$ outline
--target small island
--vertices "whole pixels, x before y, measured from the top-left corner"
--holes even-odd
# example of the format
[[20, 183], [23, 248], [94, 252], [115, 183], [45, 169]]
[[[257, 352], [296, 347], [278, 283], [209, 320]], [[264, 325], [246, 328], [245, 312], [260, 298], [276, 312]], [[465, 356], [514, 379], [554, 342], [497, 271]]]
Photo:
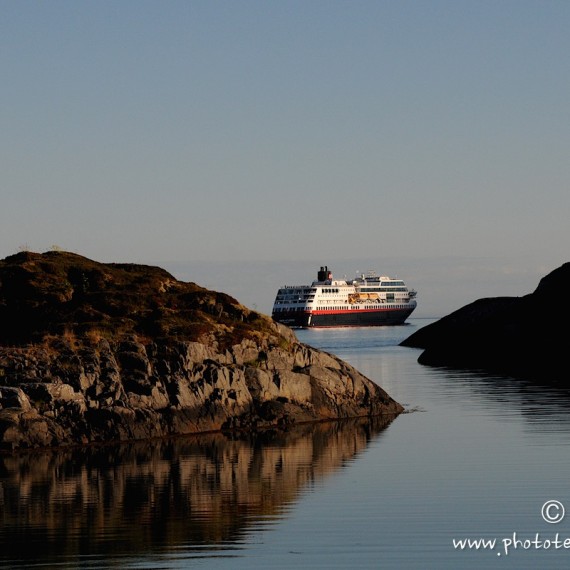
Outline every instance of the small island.
[[404, 408], [373, 382], [339, 358], [301, 343], [290, 329], [246, 307], [229, 295], [177, 280], [162, 268], [134, 264], [100, 263], [70, 252], [51, 251], [43, 253], [22, 252], [0, 260], [0, 451], [9, 452], [27, 449], [126, 441], [205, 432], [286, 428], [292, 424], [355, 417], [396, 417]]
[[475, 369], [518, 377], [530, 377], [558, 384], [568, 384], [568, 336], [563, 328], [568, 321], [569, 310], [563, 294], [570, 289], [570, 263], [566, 263], [541, 279], [535, 291], [522, 297], [500, 297], [480, 299], [463, 307], [439, 320], [420, 329], [403, 341], [400, 345], [424, 349], [418, 359], [421, 364], [445, 367]]

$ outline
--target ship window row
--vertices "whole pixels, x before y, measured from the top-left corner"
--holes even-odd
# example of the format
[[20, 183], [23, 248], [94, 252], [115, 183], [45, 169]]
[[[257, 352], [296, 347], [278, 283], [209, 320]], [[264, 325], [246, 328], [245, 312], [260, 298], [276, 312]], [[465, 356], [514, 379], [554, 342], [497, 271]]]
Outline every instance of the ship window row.
[[352, 283], [361, 287], [365, 287], [369, 284], [374, 284], [383, 288], [387, 287], [400, 286], [405, 286], [404, 281], [384, 281], [380, 282], [376, 279], [367, 279], [366, 281], [362, 280], [356, 280]]
[[387, 287], [385, 286], [380, 288], [378, 287], [360, 287], [359, 291], [364, 292], [406, 292], [408, 288], [404, 287]]
[[[410, 298], [407, 296], [400, 296], [396, 297], [390, 293], [386, 298], [368, 299], [364, 299], [352, 301], [349, 306], [353, 306], [357, 304], [361, 304], [372, 305], [399, 302], [409, 302]], [[323, 306], [339, 302], [338, 300], [330, 299], [318, 299], [319, 306]], [[313, 303], [313, 301], [308, 301], [307, 304]]]
[[305, 294], [314, 293], [315, 291], [314, 289], [304, 288], [296, 288], [290, 287], [292, 288], [283, 288], [279, 289], [277, 294], [281, 296], [301, 295]]
[[339, 289], [337, 288], [323, 288], [322, 291], [322, 293], [339, 293]]
[[[340, 306], [334, 306], [328, 307], [324, 306], [320, 306], [315, 309], [320, 311], [351, 310], [360, 310], [368, 307]], [[295, 307], [285, 308], [276, 307], [273, 311], [274, 313], [285, 312], [301, 312], [305, 310], [303, 307]], [[407, 308], [406, 305], [395, 305], [391, 308], [399, 309], [403, 309]]]

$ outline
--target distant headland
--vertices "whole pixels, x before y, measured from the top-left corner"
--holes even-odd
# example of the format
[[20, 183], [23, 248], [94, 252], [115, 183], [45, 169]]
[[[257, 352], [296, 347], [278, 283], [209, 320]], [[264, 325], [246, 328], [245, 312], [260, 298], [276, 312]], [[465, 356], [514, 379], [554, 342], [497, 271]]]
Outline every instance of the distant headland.
[[565, 294], [570, 288], [570, 263], [566, 263], [541, 279], [535, 291], [522, 297], [501, 297], [480, 299], [417, 331], [401, 343], [402, 346], [414, 347], [424, 349], [418, 360], [421, 364], [458, 368], [479, 369], [491, 372], [547, 380], [554, 383], [568, 384], [568, 363], [569, 335], [566, 329], [570, 310]]
[[370, 380], [339, 358], [300, 343], [290, 329], [255, 311], [250, 310], [228, 295], [178, 280], [161, 268], [135, 264], [100, 263], [70, 252], [52, 251], [44, 253], [22, 252], [0, 260], [0, 451], [133, 440], [220, 430], [251, 430], [273, 427], [285, 428], [293, 423], [366, 416], [395, 417], [404, 408]]

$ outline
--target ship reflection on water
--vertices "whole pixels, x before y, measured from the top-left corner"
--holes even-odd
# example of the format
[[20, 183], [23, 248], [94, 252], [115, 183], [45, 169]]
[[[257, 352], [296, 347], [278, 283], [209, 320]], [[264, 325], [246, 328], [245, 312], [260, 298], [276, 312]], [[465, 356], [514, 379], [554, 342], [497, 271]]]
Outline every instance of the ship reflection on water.
[[314, 485], [352, 460], [388, 426], [390, 420], [362, 419], [300, 426], [288, 432], [267, 432], [236, 438], [215, 434], [179, 439], [63, 451], [0, 456], [0, 544], [0, 566], [18, 568], [56, 564], [61, 568], [75, 568], [89, 561], [89, 566], [99, 561], [124, 563], [145, 557], [183, 557], [237, 556], [247, 534], [270, 526], [285, 517], [301, 492]]

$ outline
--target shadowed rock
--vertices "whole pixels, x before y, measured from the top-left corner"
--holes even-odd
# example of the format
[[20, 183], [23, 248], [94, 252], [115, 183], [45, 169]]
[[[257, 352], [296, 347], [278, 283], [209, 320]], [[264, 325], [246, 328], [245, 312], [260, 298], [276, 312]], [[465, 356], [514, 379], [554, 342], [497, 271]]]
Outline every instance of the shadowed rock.
[[566, 263], [542, 279], [534, 292], [522, 297], [503, 297], [480, 299], [419, 330], [403, 341], [400, 345], [424, 349], [418, 360], [421, 364], [466, 368], [473, 368], [519, 376], [530, 376], [563, 382], [568, 382], [567, 352], [570, 345], [569, 335], [564, 327], [570, 312], [564, 294], [570, 287], [570, 263]]

